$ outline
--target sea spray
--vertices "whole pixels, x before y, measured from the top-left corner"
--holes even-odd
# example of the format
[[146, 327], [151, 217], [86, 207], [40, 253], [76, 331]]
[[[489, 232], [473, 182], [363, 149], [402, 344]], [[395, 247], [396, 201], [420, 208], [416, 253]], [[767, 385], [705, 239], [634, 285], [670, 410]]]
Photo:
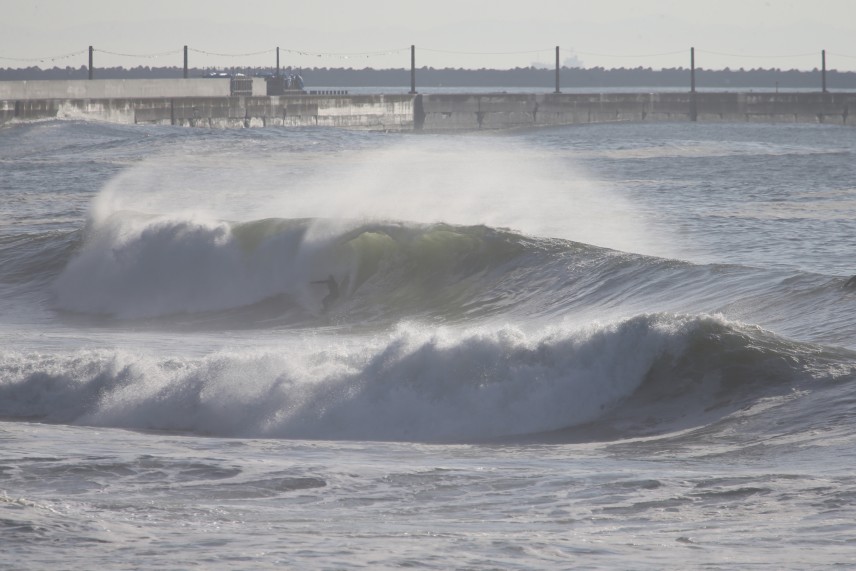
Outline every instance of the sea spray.
[[221, 153], [198, 153], [178, 160], [172, 155], [153, 156], [122, 171], [102, 188], [93, 204], [92, 218], [97, 221], [122, 210], [158, 214], [200, 214], [210, 218], [242, 222], [273, 217], [287, 219], [307, 218], [322, 221], [321, 233], [333, 220], [362, 221], [393, 220], [422, 223], [479, 224], [508, 228], [533, 236], [562, 238], [631, 252], [673, 257], [680, 251], [672, 237], [653, 230], [646, 221], [646, 215], [594, 175], [572, 154], [551, 152], [504, 138], [410, 138], [397, 136], [375, 141], [370, 147], [317, 156], [310, 147], [272, 155], [242, 156], [240, 168]]

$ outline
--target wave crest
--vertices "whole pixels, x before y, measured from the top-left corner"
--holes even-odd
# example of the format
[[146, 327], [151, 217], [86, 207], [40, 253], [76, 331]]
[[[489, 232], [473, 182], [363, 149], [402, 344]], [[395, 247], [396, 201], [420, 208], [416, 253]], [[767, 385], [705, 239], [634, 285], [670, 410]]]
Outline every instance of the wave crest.
[[767, 333], [702, 316], [642, 315], [624, 321], [578, 330], [556, 329], [534, 334], [511, 328], [472, 330], [464, 333], [404, 326], [388, 337], [366, 340], [356, 345], [335, 345], [319, 340], [283, 348], [211, 355], [202, 359], [154, 359], [125, 352], [86, 352], [60, 358], [6, 354], [0, 367], [0, 414], [6, 417], [130, 428], [182, 431], [226, 436], [433, 441], [478, 441], [526, 435], [538, 439], [550, 431], [562, 431], [566, 440], [616, 438], [667, 432], [713, 422], [756, 400], [782, 394], [813, 380], [854, 376], [854, 358], [820, 354], [815, 347], [786, 342]]

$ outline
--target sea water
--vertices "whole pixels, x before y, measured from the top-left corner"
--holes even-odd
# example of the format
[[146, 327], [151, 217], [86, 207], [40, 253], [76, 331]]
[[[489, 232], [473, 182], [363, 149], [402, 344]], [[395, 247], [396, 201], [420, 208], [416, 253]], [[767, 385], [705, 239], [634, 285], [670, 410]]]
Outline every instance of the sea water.
[[713, 124], [603, 124], [484, 134], [397, 134], [318, 129], [209, 130], [66, 120], [8, 124], [0, 133], [0, 569], [131, 569], [416, 568], [514, 569], [811, 568], [856, 565], [856, 407], [856, 290], [848, 286], [856, 243], [856, 138], [851, 128], [817, 125]]

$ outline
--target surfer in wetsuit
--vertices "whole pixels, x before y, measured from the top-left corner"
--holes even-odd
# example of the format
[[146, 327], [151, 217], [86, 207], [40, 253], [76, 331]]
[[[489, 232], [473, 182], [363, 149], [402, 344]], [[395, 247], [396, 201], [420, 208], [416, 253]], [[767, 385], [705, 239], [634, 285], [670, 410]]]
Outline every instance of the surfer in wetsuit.
[[322, 303], [323, 311], [326, 312], [332, 304], [339, 296], [339, 287], [332, 273], [327, 280], [313, 281], [312, 284], [325, 284], [328, 288], [328, 294], [323, 298]]

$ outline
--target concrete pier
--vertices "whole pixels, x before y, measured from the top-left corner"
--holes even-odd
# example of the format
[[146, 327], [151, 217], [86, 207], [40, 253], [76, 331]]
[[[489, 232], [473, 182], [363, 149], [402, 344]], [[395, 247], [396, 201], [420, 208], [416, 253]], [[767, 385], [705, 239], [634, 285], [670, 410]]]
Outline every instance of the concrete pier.
[[230, 95], [229, 79], [174, 80], [98, 80], [71, 82], [0, 82], [0, 122], [53, 118], [93, 119], [132, 124], [163, 124], [215, 128], [278, 126], [323, 126], [365, 130], [442, 132], [486, 130], [623, 121], [628, 122], [670, 121], [797, 122], [854, 125], [852, 111], [856, 110], [856, 93], [764, 93], [714, 92], [654, 93], [426, 94], [364, 95], [299, 93], [279, 96], [258, 95], [254, 84], [251, 95]]
[[96, 99], [182, 97], [217, 97], [230, 95], [230, 78], [194, 78], [183, 79], [77, 80], [41, 80], [19, 81], [0, 81], [0, 100], [31, 100], [35, 99], [52, 100]]
[[408, 95], [306, 96], [143, 98], [101, 99], [38, 99], [11, 101], [0, 101], [0, 122], [14, 120], [31, 120], [49, 118], [72, 119], [91, 119], [130, 124], [158, 124], [216, 128], [260, 127], [271, 126], [318, 126], [387, 131], [413, 130], [413, 98]]
[[422, 95], [422, 107], [424, 114], [423, 129], [432, 131], [494, 129], [624, 121], [640, 122], [651, 121], [803, 122], [856, 125], [850, 110], [856, 110], [856, 93], [713, 93], [682, 93], [557, 94], [441, 95]]

